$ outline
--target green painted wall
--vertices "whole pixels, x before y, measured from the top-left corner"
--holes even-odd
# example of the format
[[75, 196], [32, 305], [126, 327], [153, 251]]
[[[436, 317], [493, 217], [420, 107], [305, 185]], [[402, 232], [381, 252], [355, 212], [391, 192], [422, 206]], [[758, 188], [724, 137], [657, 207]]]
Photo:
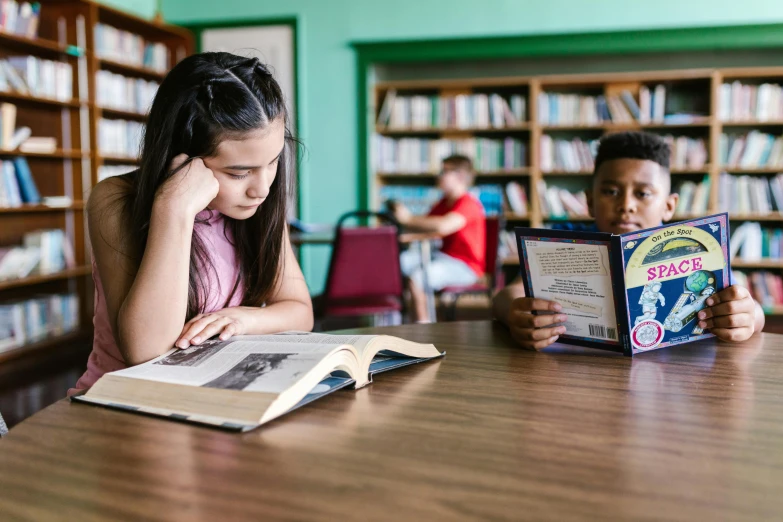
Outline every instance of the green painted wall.
[[125, 11], [144, 18], [152, 18], [155, 13], [158, 0], [98, 0], [99, 3], [118, 9]]
[[[332, 222], [343, 212], [358, 207], [356, 67], [350, 42], [365, 41], [492, 36], [550, 33], [562, 33], [783, 22], [783, 0], [662, 0], [642, 2], [623, 0], [393, 0], [289, 0], [278, 2], [247, 0], [222, 0], [218, 10], [213, 0], [163, 0], [163, 11], [167, 21], [178, 24], [217, 22], [241, 19], [253, 20], [296, 16], [298, 23], [299, 134], [308, 149], [301, 170], [301, 216], [306, 221]], [[328, 249], [313, 246], [305, 254], [306, 276], [313, 292], [319, 292], [323, 285]], [[146, 3], [135, 2], [146, 10]]]

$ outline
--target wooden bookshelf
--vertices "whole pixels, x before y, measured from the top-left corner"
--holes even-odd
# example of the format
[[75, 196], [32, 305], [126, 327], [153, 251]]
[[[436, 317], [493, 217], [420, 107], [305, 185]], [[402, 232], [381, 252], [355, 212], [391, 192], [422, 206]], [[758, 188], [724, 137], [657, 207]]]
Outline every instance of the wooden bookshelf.
[[[501, 178], [508, 177], [515, 178], [521, 176], [525, 176], [529, 174], [529, 168], [517, 168], [513, 169], [509, 169], [490, 171], [480, 171], [475, 173], [476, 179], [485, 178]], [[397, 179], [420, 179], [437, 178], [438, 172], [430, 172], [410, 173], [402, 172], [398, 173], [390, 172], [377, 172], [376, 175], [380, 178], [389, 181]]]
[[57, 149], [53, 152], [26, 152], [18, 150], [10, 151], [0, 150], [0, 158], [7, 158], [21, 156], [29, 158], [50, 159], [54, 160], [71, 159], [79, 159], [87, 156], [89, 153], [80, 149]]
[[763, 259], [756, 261], [745, 261], [736, 259], [731, 262], [732, 268], [743, 269], [743, 268], [752, 269], [778, 269], [783, 268], [783, 259]]
[[119, 119], [134, 120], [146, 122], [148, 115], [144, 113], [133, 112], [124, 110], [106, 107], [96, 107], [96, 112], [99, 112], [103, 115], [110, 117]]
[[[579, 137], [584, 141], [596, 139], [606, 134], [623, 130], [642, 129], [661, 135], [684, 136], [703, 139], [707, 150], [707, 163], [699, 168], [673, 168], [671, 172], [678, 177], [676, 183], [705, 177], [710, 181], [708, 213], [720, 212], [718, 190], [721, 173], [767, 177], [783, 172], [783, 167], [738, 168], [722, 165], [719, 146], [722, 134], [744, 133], [756, 129], [762, 132], [780, 135], [783, 119], [758, 120], [753, 118], [721, 120], [720, 94], [722, 85], [738, 80], [746, 84], [775, 83], [783, 85], [783, 67], [757, 67], [584, 74], [550, 75], [516, 77], [380, 82], [373, 86], [371, 116], [376, 123], [370, 133], [394, 139], [406, 137], [462, 139], [476, 137], [498, 140], [511, 137], [522, 142], [527, 148], [526, 166], [507, 175], [475, 176], [476, 184], [505, 184], [513, 180], [520, 183], [527, 192], [528, 212], [523, 219], [531, 226], [539, 227], [558, 222], [591, 222], [592, 218], [550, 218], [544, 215], [539, 203], [538, 185], [542, 180], [548, 185], [587, 188], [593, 170], [542, 170], [541, 141], [545, 135], [563, 139]], [[527, 120], [511, 127], [490, 129], [414, 128], [398, 129], [377, 122], [386, 96], [392, 89], [399, 96], [453, 96], [461, 94], [499, 94], [507, 100], [512, 93], [526, 97]], [[629, 90], [637, 98], [642, 85], [652, 90], [658, 84], [666, 85], [666, 98], [680, 96], [697, 104], [690, 117], [682, 121], [672, 121], [640, 123], [636, 121], [625, 123], [612, 122], [556, 124], [540, 122], [537, 99], [540, 93], [598, 95], [618, 94], [622, 90]], [[372, 153], [370, 155], [367, 175], [370, 205], [378, 206], [380, 188], [387, 184], [408, 185], [433, 184], [434, 173], [397, 176], [393, 173], [374, 171]], [[762, 222], [764, 226], [783, 227], [783, 213], [774, 212], [767, 214], [730, 214], [732, 224], [750, 220]], [[735, 267], [750, 270], [767, 269], [783, 275], [783, 263], [776, 260], [766, 260], [756, 263], [737, 263]], [[697, 216], [681, 212], [673, 219], [680, 220]], [[505, 209], [506, 221], [514, 221], [514, 214]], [[783, 315], [783, 307], [773, 311]], [[512, 229], [515, 223], [508, 223], [507, 229]], [[512, 260], [505, 260], [504, 264], [513, 265]]]
[[12, 103], [18, 106], [21, 105], [33, 105], [35, 104], [62, 107], [77, 108], [83, 105], [87, 105], [87, 102], [81, 102], [78, 100], [63, 101], [51, 98], [40, 97], [8, 91], [2, 91], [0, 94], [0, 101]]
[[0, 290], [4, 290], [14, 288], [33, 286], [54, 281], [68, 279], [91, 274], [91, 268], [88, 264], [84, 266], [79, 266], [50, 274], [36, 275], [23, 278], [0, 281]]
[[[46, 57], [58, 56], [67, 54], [74, 55], [84, 52], [84, 49], [74, 46], [69, 49], [69, 46], [63, 45], [54, 39], [40, 37], [34, 38], [29, 38], [21, 35], [0, 31], [0, 48], [7, 49], [11, 51], [34, 55], [38, 55]], [[41, 34], [45, 34], [47, 28], [41, 27]], [[48, 16], [44, 13], [44, 17]]]
[[60, 212], [72, 210], [83, 210], [86, 202], [80, 201], [76, 201], [71, 204], [64, 206], [52, 206], [40, 204], [32, 205], [34, 204], [25, 204], [19, 207], [0, 207], [0, 214], [32, 213], [47, 212]]
[[[91, 126], [93, 169], [92, 183], [97, 183], [99, 178], [98, 169], [105, 164], [138, 164], [138, 158], [133, 155], [129, 156], [101, 153], [98, 124], [101, 119], [122, 120], [146, 124], [148, 114], [138, 112], [99, 106], [97, 102], [97, 71], [104, 70], [135, 79], [141, 79], [161, 83], [168, 72], [136, 64], [120, 62], [100, 54], [96, 47], [90, 54], [88, 72], [90, 84]], [[149, 21], [102, 4], [90, 3], [93, 27], [100, 23], [139, 35], [146, 41], [165, 44], [168, 53], [169, 63], [171, 67], [195, 51], [192, 33], [180, 27]]]
[[83, 343], [92, 338], [92, 330], [81, 329], [58, 335], [53, 335], [37, 341], [29, 343], [0, 352], [0, 364], [20, 357], [24, 357], [36, 355], [60, 349], [64, 346], [69, 346], [73, 343]]
[[69, 63], [73, 71], [73, 99], [63, 101], [10, 91], [0, 92], [0, 101], [17, 105], [17, 126], [30, 126], [33, 136], [53, 136], [58, 147], [53, 153], [40, 153], [0, 150], [0, 160], [21, 156], [27, 159], [36, 185], [42, 196], [69, 196], [73, 202], [66, 206], [25, 205], [15, 208], [0, 208], [0, 247], [19, 245], [26, 233], [44, 229], [63, 229], [74, 250], [75, 266], [59, 272], [0, 281], [0, 300], [24, 300], [40, 294], [75, 293], [79, 296], [80, 317], [78, 330], [0, 353], [0, 362], [34, 353], [43, 355], [56, 345], [65, 348], [92, 335], [93, 298], [89, 245], [86, 232], [86, 203], [91, 189], [97, 181], [98, 167], [106, 163], [136, 163], [136, 158], [103, 158], [98, 152], [97, 122], [100, 117], [146, 122], [146, 115], [97, 106], [95, 77], [98, 71], [104, 69], [133, 78], [161, 81], [166, 73], [147, 68], [116, 63], [99, 56], [94, 35], [96, 25], [101, 23], [140, 35], [146, 40], [165, 44], [169, 54], [169, 64], [173, 65], [194, 51], [192, 35], [184, 29], [148, 21], [89, 0], [59, 0], [42, 2], [38, 37], [31, 38], [0, 32], [0, 48], [5, 56], [30, 56]]
[[95, 157], [96, 161], [107, 163], [136, 164], [140, 160], [136, 157], [124, 156], [102, 155], [96, 152]]
[[127, 76], [136, 77], [160, 81], [165, 77], [166, 73], [150, 68], [117, 61], [105, 58], [98, 58], [97, 61], [100, 67], [101, 68]]

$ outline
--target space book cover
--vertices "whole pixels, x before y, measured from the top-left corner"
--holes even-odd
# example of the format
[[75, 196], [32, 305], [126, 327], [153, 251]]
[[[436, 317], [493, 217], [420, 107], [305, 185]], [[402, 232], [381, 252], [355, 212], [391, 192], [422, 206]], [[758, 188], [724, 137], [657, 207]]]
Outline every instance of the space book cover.
[[648, 351], [711, 337], [710, 333], [699, 328], [697, 315], [711, 295], [729, 286], [731, 278], [729, 255], [729, 223], [728, 214], [724, 213], [620, 235], [596, 232], [579, 232], [519, 227], [515, 229], [523, 282], [527, 296], [559, 302], [567, 319], [564, 324], [566, 331], [558, 341], [621, 352], [629, 356]]

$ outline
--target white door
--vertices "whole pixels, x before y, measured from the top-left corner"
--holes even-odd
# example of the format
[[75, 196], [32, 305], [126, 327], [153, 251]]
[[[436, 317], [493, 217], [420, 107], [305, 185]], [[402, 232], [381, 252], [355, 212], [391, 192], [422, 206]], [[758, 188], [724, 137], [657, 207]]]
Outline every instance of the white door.
[[[281, 88], [286, 99], [291, 131], [296, 135], [295, 77], [294, 60], [294, 38], [293, 27], [289, 25], [269, 25], [265, 26], [254, 26], [207, 29], [201, 33], [201, 51], [224, 51], [247, 57], [256, 57], [268, 66]], [[297, 198], [295, 193], [290, 196], [289, 217], [298, 215], [296, 207]], [[297, 188], [295, 166], [291, 164], [292, 186]]]

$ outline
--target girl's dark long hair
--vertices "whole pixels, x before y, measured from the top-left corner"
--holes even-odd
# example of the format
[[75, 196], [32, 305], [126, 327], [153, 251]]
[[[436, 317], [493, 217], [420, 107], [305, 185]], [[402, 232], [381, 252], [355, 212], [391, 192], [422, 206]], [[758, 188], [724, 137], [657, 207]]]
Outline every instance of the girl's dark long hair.
[[[161, 84], [151, 107], [142, 143], [139, 172], [127, 178], [132, 187], [125, 208], [129, 226], [127, 231], [135, 251], [143, 254], [147, 241], [153, 204], [158, 188], [175, 173], [169, 170], [173, 158], [182, 152], [190, 158], [214, 156], [220, 142], [225, 139], [241, 139], [246, 132], [262, 129], [281, 118], [285, 126], [285, 148], [278, 165], [276, 178], [265, 201], [251, 218], [238, 221], [225, 216], [227, 231], [236, 248], [240, 276], [234, 283], [231, 295], [242, 290], [244, 306], [262, 306], [275, 291], [282, 277], [283, 242], [289, 186], [289, 166], [294, 159], [296, 143], [290, 132], [285, 100], [280, 87], [266, 67], [257, 58], [246, 58], [223, 52], [197, 54], [186, 58], [171, 70]], [[203, 241], [195, 228], [191, 246], [187, 319], [204, 312], [211, 290], [207, 284], [207, 271], [215, 271]]]

